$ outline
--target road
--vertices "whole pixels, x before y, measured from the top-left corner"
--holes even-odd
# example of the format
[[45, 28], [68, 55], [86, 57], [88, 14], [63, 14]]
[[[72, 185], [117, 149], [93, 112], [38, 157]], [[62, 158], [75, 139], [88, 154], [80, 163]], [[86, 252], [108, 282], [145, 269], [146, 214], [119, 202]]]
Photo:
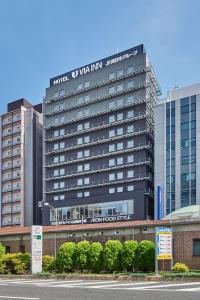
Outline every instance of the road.
[[52, 280], [36, 279], [34, 280], [14, 279], [8, 280], [0, 280], [0, 299], [33, 300], [87, 300], [93, 299], [98, 300], [130, 300], [167, 300], [171, 299], [176, 300], [200, 300], [200, 282], [151, 282], [105, 281], [66, 280], [58, 280], [50, 279]]

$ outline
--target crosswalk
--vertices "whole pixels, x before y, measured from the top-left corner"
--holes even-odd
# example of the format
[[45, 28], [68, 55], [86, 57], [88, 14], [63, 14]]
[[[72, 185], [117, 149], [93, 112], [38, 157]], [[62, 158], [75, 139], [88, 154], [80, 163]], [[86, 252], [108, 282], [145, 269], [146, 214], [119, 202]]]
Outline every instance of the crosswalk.
[[153, 281], [149, 282], [145, 281], [130, 281], [102, 280], [91, 280], [93, 281], [85, 280], [66, 280], [44, 279], [29, 279], [31, 280], [23, 279], [0, 279], [0, 286], [32, 286], [54, 288], [66, 288], [70, 289], [74, 288], [81, 289], [101, 289], [116, 290], [121, 289], [119, 290], [138, 291], [165, 291], [188, 292], [200, 292], [200, 282], [161, 282]]

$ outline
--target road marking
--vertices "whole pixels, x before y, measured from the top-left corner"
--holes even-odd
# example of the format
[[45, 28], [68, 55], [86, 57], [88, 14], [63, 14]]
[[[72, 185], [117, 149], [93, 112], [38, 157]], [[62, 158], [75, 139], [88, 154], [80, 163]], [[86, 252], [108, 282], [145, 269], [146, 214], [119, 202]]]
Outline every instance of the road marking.
[[97, 286], [99, 285], [88, 287], [91, 288], [105, 288], [110, 287], [123, 286], [138, 285], [154, 284], [157, 282], [133, 282], [131, 283], [120, 283], [108, 285], [103, 285]]
[[70, 282], [68, 285], [60, 284], [55, 286], [60, 287], [75, 287], [85, 285], [97, 284], [110, 283], [116, 283], [116, 279], [115, 281], [105, 281], [95, 282], [97, 281], [90, 282], [86, 282], [74, 283], [70, 284]]
[[0, 298], [7, 299], [16, 299], [31, 300], [40, 300], [40, 298], [36, 298], [22, 297], [7, 296], [0, 296]]
[[194, 285], [198, 285], [196, 284], [200, 285], [200, 282], [194, 282], [192, 283], [188, 283], [172, 284], [156, 285], [152, 286], [140, 287], [127, 288], [128, 290], [141, 289], [159, 289], [163, 287], [165, 288], [172, 287], [185, 286]]
[[196, 287], [198, 288], [190, 288], [180, 289], [176, 289], [176, 291], [199, 291], [200, 289], [200, 287]]

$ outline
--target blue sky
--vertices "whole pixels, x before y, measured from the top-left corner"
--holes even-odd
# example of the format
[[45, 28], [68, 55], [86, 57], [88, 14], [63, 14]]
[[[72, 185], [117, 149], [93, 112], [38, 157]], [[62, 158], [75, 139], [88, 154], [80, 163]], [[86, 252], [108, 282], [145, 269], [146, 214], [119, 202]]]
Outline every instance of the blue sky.
[[0, 113], [6, 112], [6, 102], [23, 97], [35, 104], [41, 102], [50, 78], [80, 66], [113, 54], [144, 42], [149, 57], [156, 72], [164, 94], [178, 84], [182, 86], [200, 82], [200, 0], [55, 0], [0, 0]]

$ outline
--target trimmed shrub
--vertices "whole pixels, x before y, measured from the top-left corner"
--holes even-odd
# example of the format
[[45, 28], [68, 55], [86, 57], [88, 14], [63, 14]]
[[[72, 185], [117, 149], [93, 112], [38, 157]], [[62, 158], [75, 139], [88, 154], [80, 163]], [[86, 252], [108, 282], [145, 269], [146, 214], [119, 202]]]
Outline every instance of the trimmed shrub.
[[0, 258], [0, 273], [3, 274], [10, 274], [8, 273], [15, 274], [24, 274], [30, 271], [30, 254], [28, 253], [23, 254], [21, 253], [13, 254], [7, 253], [9, 254], [3, 254]]
[[75, 263], [76, 245], [75, 243], [71, 242], [67, 242], [63, 244], [62, 244], [60, 248], [59, 249], [57, 259], [57, 263], [59, 271], [64, 272], [64, 271], [68, 272], [73, 270]]
[[77, 269], [82, 270], [88, 270], [90, 265], [90, 254], [91, 246], [89, 242], [85, 240], [86, 241], [82, 241], [77, 244], [76, 259], [76, 265]]
[[137, 260], [136, 265], [137, 263], [137, 268], [141, 271], [145, 271], [143, 272], [149, 271], [153, 271], [155, 267], [155, 245], [153, 242], [146, 240], [144, 240], [140, 242], [137, 249]]
[[0, 256], [3, 254], [5, 254], [5, 248], [0, 242]]
[[104, 265], [106, 270], [109, 271], [120, 271], [121, 269], [121, 262], [122, 248], [122, 244], [120, 241], [116, 240], [110, 240], [106, 242], [104, 249]]
[[97, 273], [99, 272], [102, 266], [102, 262], [103, 246], [98, 242], [93, 242], [91, 245], [90, 258], [90, 262], [91, 270]]
[[42, 268], [44, 272], [46, 272], [53, 271], [55, 266], [55, 259], [54, 257], [49, 255], [45, 255], [44, 257], [43, 255], [42, 262]]
[[180, 273], [184, 273], [189, 272], [189, 268], [183, 263], [177, 263], [173, 266], [172, 271]]
[[130, 241], [126, 241], [123, 246], [122, 257], [122, 263], [123, 269], [129, 271], [133, 271], [135, 269], [136, 263], [136, 255], [138, 246], [138, 242], [133, 240], [128, 240]]

